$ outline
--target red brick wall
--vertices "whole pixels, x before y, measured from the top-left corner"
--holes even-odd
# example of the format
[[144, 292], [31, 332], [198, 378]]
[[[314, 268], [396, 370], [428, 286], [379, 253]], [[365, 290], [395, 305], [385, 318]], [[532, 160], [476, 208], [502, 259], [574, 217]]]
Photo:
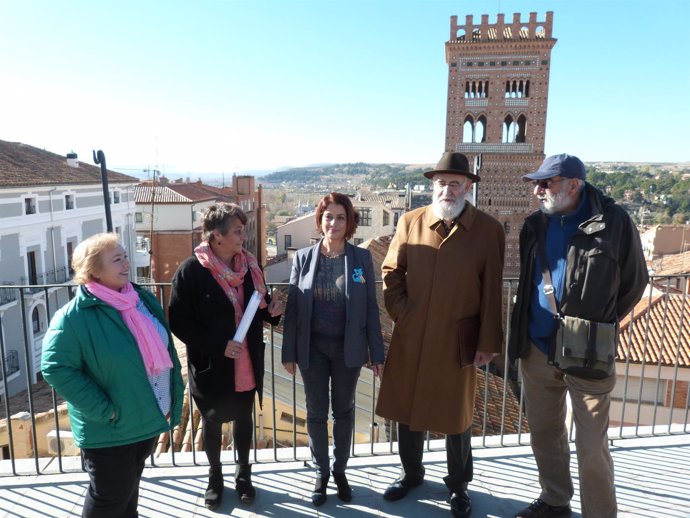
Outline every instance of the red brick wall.
[[[188, 257], [192, 255], [192, 238], [189, 231], [185, 232], [171, 233], [164, 233], [160, 232], [154, 233], [152, 247], [152, 269], [155, 282], [170, 282], [181, 262]], [[196, 232], [194, 240], [194, 244], [199, 243], [199, 236]]]
[[672, 394], [673, 384], [670, 380], [667, 384], [667, 392], [665, 402], [665, 406], [669, 407], [673, 406], [675, 408], [686, 408], [688, 402], [687, 398], [688, 392], [688, 381], [677, 380], [675, 384], [675, 390]]

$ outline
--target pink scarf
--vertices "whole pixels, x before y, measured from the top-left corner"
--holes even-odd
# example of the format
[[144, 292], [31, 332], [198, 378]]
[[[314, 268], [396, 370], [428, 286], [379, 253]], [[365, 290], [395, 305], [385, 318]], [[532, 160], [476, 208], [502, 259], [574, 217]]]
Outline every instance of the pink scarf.
[[96, 282], [88, 282], [85, 286], [92, 294], [104, 302], [118, 310], [124, 322], [135, 338], [147, 372], [149, 376], [159, 374], [165, 370], [173, 367], [170, 355], [153, 323], [136, 308], [139, 298], [131, 283], [127, 283], [120, 292], [116, 291]]
[[259, 308], [266, 308], [265, 296], [267, 291], [262, 272], [255, 257], [244, 249], [232, 258], [232, 269], [215, 255], [207, 242], [203, 242], [193, 250], [201, 265], [209, 270], [216, 281], [233, 304], [234, 310], [236, 327], [240, 323], [243, 313], [243, 308], [232, 288], [238, 289], [242, 286], [246, 272], [250, 271], [254, 287], [262, 296]]

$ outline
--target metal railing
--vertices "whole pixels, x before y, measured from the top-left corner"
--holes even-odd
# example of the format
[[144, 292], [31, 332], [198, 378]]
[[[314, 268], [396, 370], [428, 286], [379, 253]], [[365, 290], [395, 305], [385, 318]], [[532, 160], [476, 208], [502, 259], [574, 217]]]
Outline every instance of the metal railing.
[[[639, 315], [631, 314], [634, 323], [625, 327], [622, 334], [627, 348], [617, 364], [619, 380], [612, 396], [610, 439], [615, 440], [652, 435], [669, 435], [677, 433], [690, 433], [690, 345], [682, 329], [689, 329], [690, 307], [686, 289], [690, 275], [653, 277], [648, 290], [638, 307]], [[518, 370], [503, 356], [501, 362], [483, 368], [478, 378], [482, 381], [475, 403], [484, 410], [475, 416], [473, 435], [481, 437], [482, 447], [523, 445], [529, 442]], [[266, 345], [264, 399], [273, 424], [265, 437], [273, 461], [298, 459], [298, 445], [304, 438], [298, 414], [305, 415], [304, 397], [299, 376], [291, 377], [284, 371], [280, 361], [282, 328], [266, 326], [265, 333]], [[31, 429], [36, 430], [35, 387], [30, 381], [30, 330], [27, 326], [27, 311], [22, 293], [43, 291], [47, 294], [52, 289], [66, 290], [63, 298], [72, 298], [75, 286], [62, 284], [37, 286], [0, 286], [0, 299], [4, 290], [14, 290], [19, 296], [19, 318], [8, 319], [8, 312], [0, 316], [0, 321], [7, 335], [8, 326], [21, 326], [24, 339], [23, 364], [17, 356], [16, 366], [23, 365], [25, 385], [20, 399], [28, 402], [28, 407], [15, 407], [12, 399], [5, 396], [0, 413], [0, 448], [9, 453], [13, 474], [17, 474], [13, 428], [5, 425], [7, 417], [22, 411], [25, 419], [31, 419]], [[360, 438], [366, 436], [368, 455], [394, 451], [395, 425], [376, 416], [377, 380], [369, 369], [362, 369], [356, 399], [355, 432]], [[504, 279], [505, 322], [506, 344], [509, 337], [510, 315], [517, 284], [516, 279]], [[51, 405], [58, 445], [56, 454], [59, 470], [63, 472], [58, 411], [58, 397], [53, 390]], [[170, 284], [149, 284], [148, 288], [156, 294], [164, 308], [168, 305]], [[35, 473], [41, 473], [36, 434], [32, 434]], [[198, 455], [193, 437], [190, 446], [194, 464], [206, 464], [205, 454]], [[391, 323], [382, 311], [383, 337], [390, 338]], [[655, 362], [651, 360], [660, 349], [665, 350], [664, 357], [673, 361]], [[254, 445], [262, 443], [256, 431], [263, 416], [256, 416]], [[277, 288], [285, 293], [286, 283], [268, 285], [271, 292]], [[5, 345], [0, 333], [0, 357], [6, 357]], [[173, 444], [170, 448], [173, 466], [179, 464], [175, 459], [176, 448]], [[52, 316], [59, 307], [51, 307], [48, 300], [48, 317]], [[428, 434], [427, 449], [436, 435]], [[285, 445], [292, 449], [292, 455], [285, 455]], [[190, 415], [194, 415], [193, 401], [190, 397]], [[6, 395], [8, 390], [6, 376], [3, 381]], [[380, 299], [381, 282], [376, 284]], [[290, 440], [279, 438], [286, 433]], [[171, 429], [170, 444], [175, 433]], [[649, 309], [642, 314], [640, 307]], [[8, 440], [3, 443], [3, 432]], [[254, 460], [259, 460], [254, 449]]]
[[17, 350], [9, 350], [5, 356], [2, 362], [0, 370], [0, 380], [4, 380], [6, 376], [7, 377], [11, 376], [19, 371], [19, 355]]
[[34, 294], [43, 291], [46, 285], [62, 284], [70, 280], [71, 273], [68, 267], [60, 267], [56, 269], [52, 269], [36, 275], [35, 280], [25, 276], [20, 276], [20, 285], [23, 285], [22, 292]]

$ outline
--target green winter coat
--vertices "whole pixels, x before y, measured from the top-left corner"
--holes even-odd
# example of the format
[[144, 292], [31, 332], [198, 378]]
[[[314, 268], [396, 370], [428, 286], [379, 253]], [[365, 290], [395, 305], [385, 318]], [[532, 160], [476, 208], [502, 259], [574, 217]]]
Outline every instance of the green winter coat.
[[139, 296], [149, 310], [168, 330], [168, 348], [173, 364], [171, 371], [171, 410], [169, 422], [161, 412], [151, 387], [136, 341], [116, 309], [97, 298], [80, 286], [75, 297], [55, 314], [43, 342], [41, 369], [45, 379], [67, 401], [71, 427], [75, 442], [79, 448], [101, 448], [135, 443], [155, 436], [180, 423], [184, 387], [180, 365], [162, 308], [151, 293], [134, 285]]

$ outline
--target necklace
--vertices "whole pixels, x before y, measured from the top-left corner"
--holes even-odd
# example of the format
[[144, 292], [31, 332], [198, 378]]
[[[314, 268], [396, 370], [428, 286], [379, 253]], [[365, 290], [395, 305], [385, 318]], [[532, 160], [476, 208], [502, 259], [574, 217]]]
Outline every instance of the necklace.
[[321, 251], [322, 255], [323, 255], [328, 258], [335, 258], [340, 256], [344, 253], [344, 249], [339, 251], [327, 250], [325, 250], [322, 246]]

